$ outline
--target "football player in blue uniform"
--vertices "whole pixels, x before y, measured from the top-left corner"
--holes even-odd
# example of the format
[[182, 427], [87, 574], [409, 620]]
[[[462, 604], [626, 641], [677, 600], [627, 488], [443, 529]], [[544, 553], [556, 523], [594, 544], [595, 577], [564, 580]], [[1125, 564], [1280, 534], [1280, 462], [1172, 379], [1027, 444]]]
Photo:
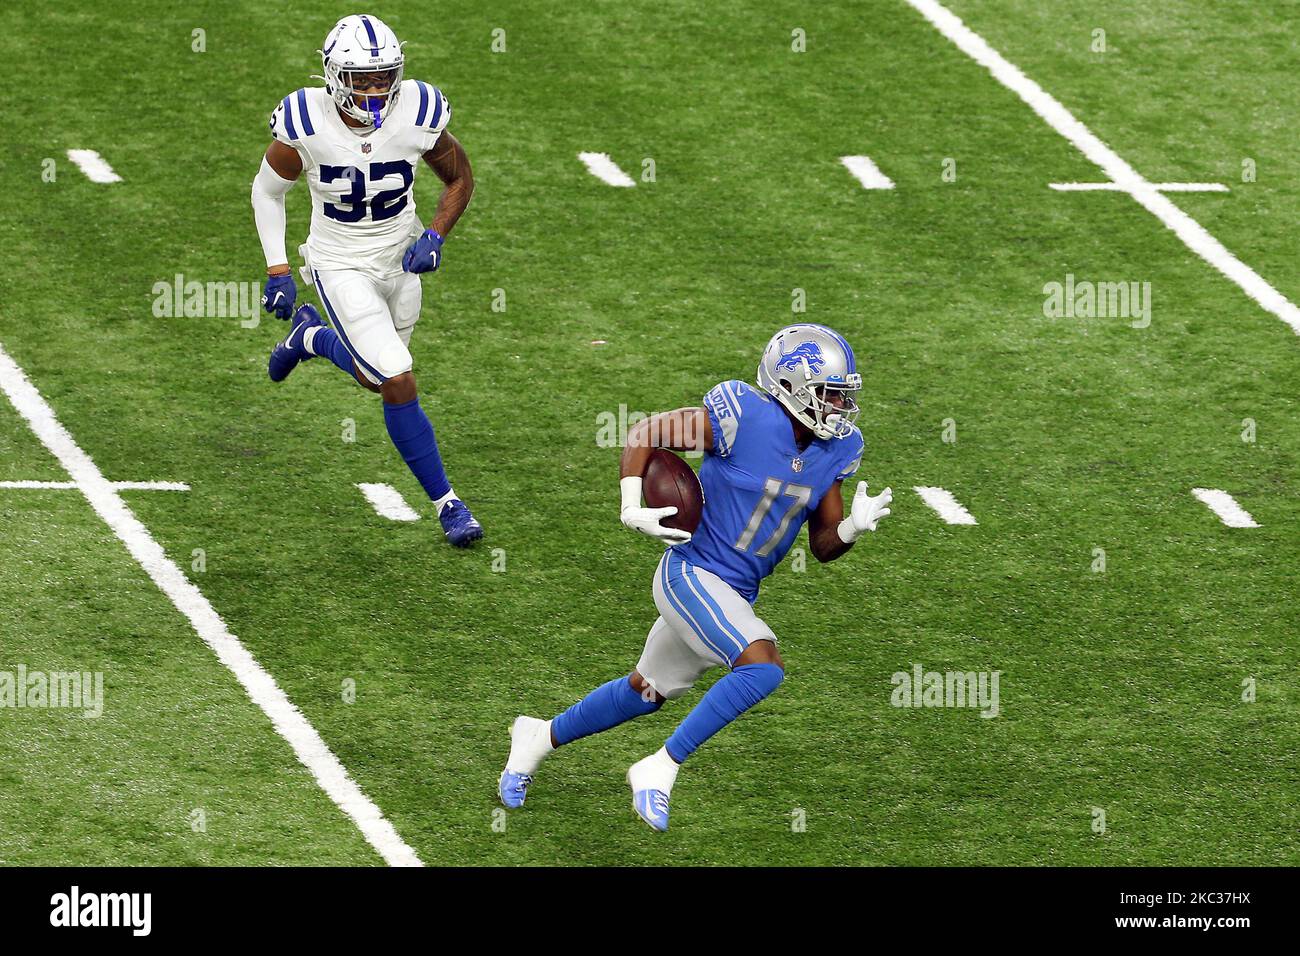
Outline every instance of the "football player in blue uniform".
[[[654, 575], [653, 592], [659, 616], [649, 632], [641, 658], [632, 673], [607, 682], [550, 721], [519, 715], [511, 726], [512, 747], [499, 782], [499, 797], [508, 808], [520, 807], [540, 763], [556, 748], [659, 709], [665, 700], [682, 696], [711, 667], [728, 668], [657, 752], [632, 765], [627, 774], [636, 814], [656, 831], [668, 828], [670, 794], [681, 764], [710, 737], [776, 690], [785, 675], [774, 633], [752, 609], [762, 580], [781, 562], [807, 521], [811, 553], [823, 563], [840, 557], [890, 512], [891, 489], [871, 497], [861, 481], [846, 517], [840, 485], [858, 470], [865, 442], [854, 424], [861, 381], [852, 349], [844, 338], [825, 326], [801, 323], [780, 330], [768, 343], [757, 371], [757, 388], [736, 380], [721, 383], [706, 394], [702, 407], [678, 409], [643, 420], [631, 429], [620, 463], [623, 525], [669, 544]], [[677, 509], [643, 507], [642, 480], [654, 447], [706, 452], [699, 472], [705, 499], [701, 522], [693, 535], [660, 524]]]

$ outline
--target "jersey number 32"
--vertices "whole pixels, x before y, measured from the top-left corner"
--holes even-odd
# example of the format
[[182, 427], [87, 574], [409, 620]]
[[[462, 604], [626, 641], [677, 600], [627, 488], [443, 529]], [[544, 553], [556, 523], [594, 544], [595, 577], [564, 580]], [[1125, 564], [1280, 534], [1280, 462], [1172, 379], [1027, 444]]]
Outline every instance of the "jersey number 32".
[[350, 182], [350, 190], [340, 197], [339, 203], [325, 202], [323, 208], [324, 215], [339, 222], [350, 223], [360, 222], [365, 216], [369, 204], [371, 221], [383, 221], [398, 215], [407, 206], [409, 190], [413, 181], [413, 168], [408, 161], [372, 162], [368, 172], [371, 183], [392, 175], [401, 175], [402, 186], [378, 192], [367, 205], [367, 174], [355, 166], [320, 166], [320, 181], [322, 185], [344, 179]]

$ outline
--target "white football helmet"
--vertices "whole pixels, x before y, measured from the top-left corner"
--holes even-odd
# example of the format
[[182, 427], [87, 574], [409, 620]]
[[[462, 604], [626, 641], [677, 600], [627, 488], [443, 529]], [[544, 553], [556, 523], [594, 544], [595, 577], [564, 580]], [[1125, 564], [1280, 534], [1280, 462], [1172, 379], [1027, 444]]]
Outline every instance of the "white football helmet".
[[[379, 128], [394, 106], [399, 94], [404, 64], [403, 45], [387, 25], [373, 15], [350, 15], [340, 20], [327, 35], [321, 53], [326, 89], [342, 112], [363, 124]], [[366, 92], [378, 88], [383, 92]]]
[[825, 326], [813, 324], [797, 324], [782, 329], [774, 335], [767, 345], [757, 371], [757, 384], [780, 403], [799, 421], [808, 427], [818, 439], [844, 438], [853, 432], [853, 423], [859, 412], [856, 396], [862, 385], [862, 377], [857, 371], [853, 350], [842, 336]]

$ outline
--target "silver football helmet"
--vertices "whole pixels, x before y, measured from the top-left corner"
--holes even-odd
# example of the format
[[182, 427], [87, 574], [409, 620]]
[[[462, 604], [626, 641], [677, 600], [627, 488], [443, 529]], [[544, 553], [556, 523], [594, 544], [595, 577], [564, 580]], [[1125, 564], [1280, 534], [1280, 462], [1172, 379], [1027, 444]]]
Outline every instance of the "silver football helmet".
[[[342, 112], [363, 124], [379, 128], [392, 109], [399, 94], [404, 68], [402, 46], [391, 29], [378, 18], [370, 15], [352, 15], [342, 18], [327, 35], [321, 53], [326, 89]], [[376, 87], [382, 88], [382, 92], [366, 92]]]
[[781, 329], [769, 341], [758, 367], [757, 384], [780, 403], [799, 421], [808, 427], [818, 439], [843, 438], [852, 433], [853, 423], [859, 412], [856, 397], [862, 385], [862, 377], [857, 371], [853, 350], [842, 336], [825, 326], [813, 324], [797, 324]]

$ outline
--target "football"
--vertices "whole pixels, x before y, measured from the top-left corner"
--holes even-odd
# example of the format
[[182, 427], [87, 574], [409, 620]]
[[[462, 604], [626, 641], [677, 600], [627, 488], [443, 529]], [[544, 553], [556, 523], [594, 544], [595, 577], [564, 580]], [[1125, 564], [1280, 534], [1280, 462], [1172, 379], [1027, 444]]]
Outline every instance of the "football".
[[643, 496], [648, 507], [656, 508], [672, 506], [678, 508], [677, 513], [662, 520], [662, 526], [694, 533], [700, 522], [704, 500], [703, 491], [696, 473], [681, 457], [666, 449], [654, 449], [644, 475]]

